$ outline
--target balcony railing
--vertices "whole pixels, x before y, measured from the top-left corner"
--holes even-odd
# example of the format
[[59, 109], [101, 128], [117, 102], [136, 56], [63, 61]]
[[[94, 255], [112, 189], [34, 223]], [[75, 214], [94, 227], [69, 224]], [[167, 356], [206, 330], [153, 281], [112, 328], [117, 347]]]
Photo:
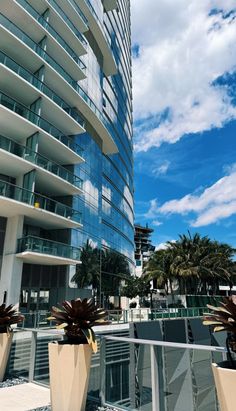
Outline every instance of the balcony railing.
[[37, 77], [17, 63], [11, 58], [4, 53], [0, 51], [0, 63], [4, 64], [5, 66], [9, 68], [25, 80], [27, 81], [48, 97], [60, 107], [67, 113], [83, 127], [85, 126], [85, 122], [80, 116], [78, 112], [70, 106], [60, 97], [53, 91], [43, 82], [38, 79]]
[[[211, 362], [219, 362], [226, 359], [226, 348], [221, 346], [179, 343], [173, 342], [130, 338], [123, 336], [104, 335], [101, 327], [97, 334], [103, 333], [98, 345], [98, 353], [92, 356], [92, 360], [88, 390], [88, 398], [116, 410], [135, 411], [196, 411], [204, 410], [218, 411], [218, 405], [213, 377], [211, 369]], [[49, 368], [47, 351], [48, 343], [54, 340], [61, 340], [64, 332], [53, 330], [31, 329], [15, 331], [13, 341], [8, 372], [24, 377], [28, 381], [49, 386]]]
[[[87, 43], [87, 42], [85, 38], [78, 30], [70, 20], [61, 8], [55, 1], [56, 0], [46, 0], [57, 12], [61, 17], [65, 23], [69, 26], [71, 30], [79, 39], [86, 47]], [[76, 9], [80, 16], [84, 22], [87, 27], [87, 25], [88, 23], [86, 18], [85, 17], [82, 12], [76, 4]], [[73, 0], [70, 1], [74, 4]]]
[[75, 0], [69, 0], [69, 3], [71, 3], [77, 12], [80, 16], [86, 26], [88, 26], [88, 21], [86, 17], [84, 15], [79, 7], [76, 3]]
[[1, 104], [14, 112], [19, 115], [25, 118], [51, 135], [62, 143], [81, 156], [82, 154], [82, 150], [70, 137], [66, 136], [50, 123], [24, 105], [18, 102], [12, 98], [1, 92], [0, 93], [0, 104]]
[[0, 196], [18, 201], [19, 202], [27, 204], [35, 207], [55, 214], [62, 217], [67, 218], [71, 220], [81, 224], [81, 213], [64, 204], [42, 195], [28, 190], [13, 184], [0, 180]]
[[114, 136], [113, 127], [111, 122], [107, 120], [103, 114], [96, 106], [92, 100], [84, 91], [78, 83], [57, 63], [36, 43], [13, 23], [0, 13], [0, 23], [21, 40], [26, 44], [37, 54], [43, 59], [64, 78], [66, 82], [74, 88], [74, 89], [86, 103], [99, 119], [112, 136]]
[[[120, 324], [136, 323], [159, 320], [178, 319], [192, 319], [201, 318], [203, 314], [211, 311], [205, 307], [193, 307], [191, 308], [187, 308], [163, 310], [150, 309], [146, 308], [132, 309], [126, 309], [118, 310], [120, 309], [107, 310], [107, 319], [113, 324]], [[46, 319], [51, 315], [49, 311], [45, 315], [46, 310], [33, 311], [34, 317], [34, 321], [32, 324], [32, 313], [25, 313], [25, 318], [22, 324], [22, 328], [32, 328], [33, 325], [35, 328], [50, 327], [48, 328], [54, 327], [54, 323]], [[49, 310], [49, 306], [46, 308]]]
[[95, 19], [99, 25], [100, 29], [102, 32], [104, 36], [109, 47], [110, 48], [112, 49], [112, 43], [111, 38], [108, 33], [109, 32], [106, 32], [104, 28], [103, 23], [99, 17], [98, 16], [93, 6], [90, 1], [91, 0], [85, 0], [86, 3], [90, 11], [93, 15]]
[[22, 238], [18, 240], [17, 253], [27, 252], [32, 252], [45, 254], [68, 259], [79, 261], [80, 259], [81, 249], [62, 243], [49, 240], [34, 236], [29, 235]]
[[84, 63], [71, 48], [64, 40], [48, 22], [44, 19], [42, 15], [41, 15], [25, 0], [17, 0], [17, 1], [32, 17], [50, 33], [57, 41], [66, 51], [70, 56], [79, 66], [83, 71], [86, 67]]
[[41, 49], [40, 45], [33, 41], [28, 35], [12, 22], [2, 14], [0, 12], [0, 23], [13, 34], [16, 36], [29, 47], [37, 54], [42, 58], [55, 69], [58, 73], [64, 77], [64, 76], [68, 76], [70, 77], [62, 67], [42, 48]]
[[30, 149], [11, 140], [5, 137], [0, 135], [0, 149], [3, 149], [36, 165], [52, 173], [68, 182], [73, 185], [81, 189], [82, 189], [83, 185], [83, 181], [77, 176], [72, 173], [62, 166], [53, 161], [52, 161]]

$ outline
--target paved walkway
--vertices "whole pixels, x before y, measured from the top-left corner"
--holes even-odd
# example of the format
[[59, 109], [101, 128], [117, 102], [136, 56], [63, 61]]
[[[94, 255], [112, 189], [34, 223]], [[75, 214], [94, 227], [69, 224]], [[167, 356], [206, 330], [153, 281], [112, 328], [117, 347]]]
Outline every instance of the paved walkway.
[[32, 410], [36, 408], [45, 406], [49, 405], [50, 401], [50, 389], [46, 388], [33, 383], [27, 383], [9, 387], [0, 389], [0, 411], [27, 411]]

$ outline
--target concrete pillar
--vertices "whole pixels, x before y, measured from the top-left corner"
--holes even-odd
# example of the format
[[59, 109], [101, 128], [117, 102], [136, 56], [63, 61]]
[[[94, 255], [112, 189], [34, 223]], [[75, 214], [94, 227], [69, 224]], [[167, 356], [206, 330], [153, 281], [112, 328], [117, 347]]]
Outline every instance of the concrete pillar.
[[12, 217], [9, 217], [7, 221], [6, 231], [4, 245], [2, 265], [0, 281], [0, 305], [3, 300], [4, 292], [6, 292], [6, 303], [15, 305], [19, 303], [20, 292], [21, 288], [22, 271], [23, 263], [22, 259], [16, 257], [17, 239], [22, 237], [23, 230], [24, 216], [16, 216]]

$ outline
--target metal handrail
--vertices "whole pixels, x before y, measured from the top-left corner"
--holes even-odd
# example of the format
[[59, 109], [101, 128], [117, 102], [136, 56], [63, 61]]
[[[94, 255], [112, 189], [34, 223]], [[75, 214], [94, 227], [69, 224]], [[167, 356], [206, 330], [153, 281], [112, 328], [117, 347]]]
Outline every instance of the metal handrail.
[[177, 343], [165, 341], [162, 341], [150, 340], [126, 337], [116, 337], [104, 335], [99, 335], [101, 339], [109, 340], [119, 342], [123, 342], [139, 344], [157, 346], [167, 347], [174, 348], [180, 348], [189, 349], [218, 352], [227, 353], [227, 348], [225, 347], [216, 346], [202, 345], [197, 344], [181, 343]]
[[[102, 406], [110, 406], [116, 410], [122, 410], [123, 408], [119, 407], [119, 403], [109, 402], [106, 399], [106, 367], [113, 363], [113, 360], [107, 361], [106, 352], [106, 342], [112, 341], [121, 343], [119, 347], [123, 347], [122, 343], [134, 345], [133, 346], [134, 351], [140, 345], [149, 347], [150, 351], [150, 358], [151, 396], [150, 404], [152, 411], [163, 411], [161, 399], [163, 396], [163, 392], [161, 391], [163, 374], [161, 358], [163, 354], [162, 348], [173, 348], [177, 349], [206, 351], [210, 353], [217, 353], [221, 354], [224, 361], [227, 357], [227, 350], [225, 347], [183, 343], [177, 343], [165, 341], [147, 340], [146, 339], [123, 337], [124, 336], [118, 337], [95, 333], [100, 340], [100, 347], [99, 352], [100, 358], [99, 362], [100, 380], [100, 397]], [[36, 329], [32, 328], [28, 329], [18, 329], [13, 331], [18, 332], [31, 332], [30, 357], [28, 378], [29, 382], [34, 381], [36, 384], [35, 377], [36, 355], [37, 349], [37, 338], [38, 334], [59, 337], [63, 337], [64, 332], [61, 330], [52, 330]], [[131, 349], [130, 354], [130, 362], [134, 361], [133, 355]], [[134, 371], [136, 373], [135, 363], [133, 363]], [[41, 380], [40, 385], [46, 385]], [[125, 408], [130, 410], [135, 408]], [[114, 363], [116, 363], [116, 359], [114, 359]]]

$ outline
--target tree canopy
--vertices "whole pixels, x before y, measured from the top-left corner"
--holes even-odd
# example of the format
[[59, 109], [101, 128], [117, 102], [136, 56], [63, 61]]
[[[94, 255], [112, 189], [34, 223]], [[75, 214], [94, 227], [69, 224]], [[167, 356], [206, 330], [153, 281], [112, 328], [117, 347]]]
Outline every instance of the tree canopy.
[[207, 294], [210, 290], [213, 294], [219, 292], [219, 284], [225, 284], [232, 286], [236, 272], [236, 264], [233, 258], [236, 250], [229, 245], [213, 240], [206, 236], [202, 237], [197, 233], [192, 236], [189, 232], [187, 235], [180, 235], [176, 242], [168, 242], [166, 249], [155, 251], [145, 268], [145, 275], [150, 279], [155, 280], [158, 288], [165, 288], [167, 295], [169, 292], [173, 293], [173, 283], [177, 284], [179, 288], [179, 293], [184, 294]]
[[76, 270], [75, 274], [71, 280], [76, 283], [79, 288], [83, 288], [92, 285], [93, 288], [96, 289], [98, 288], [100, 280], [100, 260], [99, 249], [92, 247], [88, 239], [85, 244], [81, 250], [81, 264], [76, 265]]
[[141, 277], [141, 278], [131, 276], [130, 278], [126, 280], [125, 284], [122, 288], [121, 294], [126, 297], [131, 298], [131, 299], [137, 297], [135, 296], [143, 297], [147, 296], [150, 292], [150, 282], [146, 279]]

